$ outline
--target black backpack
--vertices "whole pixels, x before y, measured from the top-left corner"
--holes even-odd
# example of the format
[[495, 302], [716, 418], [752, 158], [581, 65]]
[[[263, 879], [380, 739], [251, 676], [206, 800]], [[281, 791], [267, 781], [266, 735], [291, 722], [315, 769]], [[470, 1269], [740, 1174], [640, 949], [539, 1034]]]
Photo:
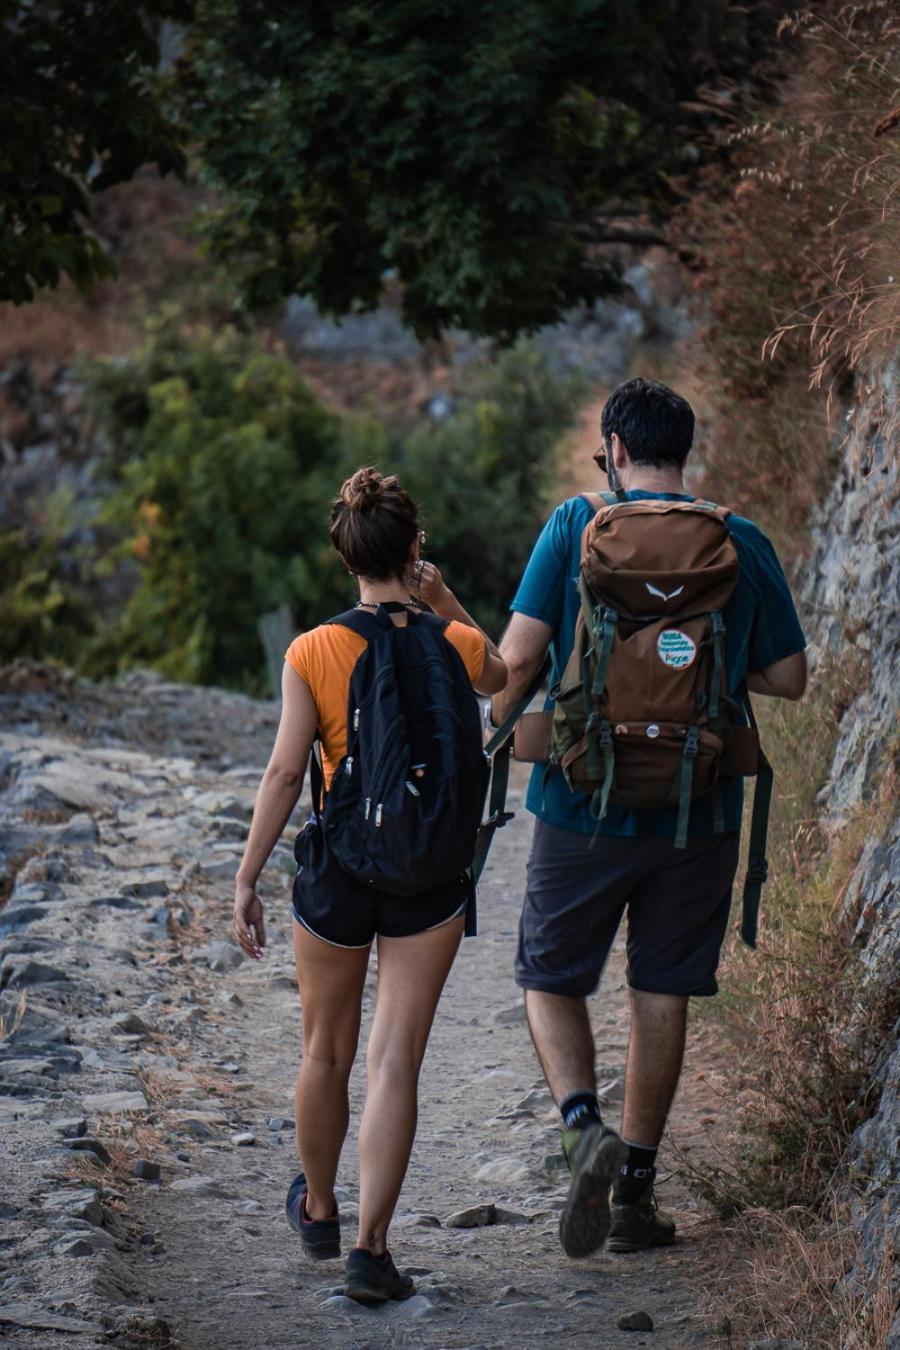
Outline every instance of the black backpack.
[[413, 896], [459, 876], [472, 866], [489, 776], [489, 762], [483, 749], [481, 716], [477, 699], [460, 654], [443, 635], [448, 623], [434, 615], [407, 610], [407, 626], [395, 626], [389, 615], [407, 607], [385, 602], [371, 615], [355, 609], [330, 620], [357, 632], [368, 644], [353, 670], [349, 692], [347, 753], [338, 765], [320, 811], [322, 780], [315, 753], [311, 760], [314, 804], [329, 852], [354, 878], [395, 895]]

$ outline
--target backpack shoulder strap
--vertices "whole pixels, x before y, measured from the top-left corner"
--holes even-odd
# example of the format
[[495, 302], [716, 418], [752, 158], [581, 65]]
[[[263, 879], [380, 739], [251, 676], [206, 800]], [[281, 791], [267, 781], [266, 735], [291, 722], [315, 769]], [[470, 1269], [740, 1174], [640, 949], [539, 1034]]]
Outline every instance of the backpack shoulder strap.
[[449, 621], [432, 612], [423, 610], [411, 610], [409, 613], [409, 622], [422, 623], [427, 627], [431, 628], [444, 634], [449, 625]]
[[716, 515], [724, 523], [729, 518], [732, 513], [730, 509], [719, 505], [709, 500], [699, 498], [692, 504], [709, 510]]
[[615, 505], [626, 500], [625, 492], [621, 490], [617, 492], [608, 491], [599, 493], [580, 493], [580, 498], [586, 502], [596, 514], [603, 505]]
[[369, 641], [380, 635], [385, 629], [385, 625], [377, 616], [377, 612], [373, 614], [354, 608], [331, 618], [326, 621], [326, 625], [335, 625], [347, 628]]

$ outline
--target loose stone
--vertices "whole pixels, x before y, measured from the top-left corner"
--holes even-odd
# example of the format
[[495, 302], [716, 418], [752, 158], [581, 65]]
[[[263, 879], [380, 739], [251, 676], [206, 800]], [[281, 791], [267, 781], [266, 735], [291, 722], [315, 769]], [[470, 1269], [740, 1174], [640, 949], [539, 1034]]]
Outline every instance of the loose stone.
[[654, 1327], [653, 1320], [646, 1311], [640, 1310], [628, 1314], [624, 1314], [618, 1318], [617, 1325], [619, 1329], [631, 1331], [652, 1331]]
[[160, 1180], [161, 1174], [161, 1168], [159, 1163], [144, 1159], [137, 1159], [132, 1166], [132, 1175], [138, 1179], [153, 1182]]

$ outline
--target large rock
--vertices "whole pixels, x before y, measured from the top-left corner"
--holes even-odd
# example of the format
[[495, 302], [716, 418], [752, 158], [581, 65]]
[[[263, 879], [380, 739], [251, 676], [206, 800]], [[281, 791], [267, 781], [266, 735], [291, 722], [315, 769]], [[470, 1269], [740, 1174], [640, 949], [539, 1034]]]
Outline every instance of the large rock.
[[[872, 1007], [896, 998], [897, 971], [900, 966], [900, 811], [885, 808], [885, 791], [891, 769], [884, 752], [895, 744], [900, 665], [900, 461], [884, 437], [900, 400], [900, 356], [873, 373], [849, 419], [850, 431], [831, 493], [818, 514], [804, 595], [820, 659], [827, 653], [849, 679], [851, 699], [841, 718], [830, 775], [821, 796], [825, 819], [834, 829], [849, 821], [870, 821], [869, 834], [845, 894], [842, 911], [860, 951]], [[850, 1281], [875, 1296], [887, 1250], [900, 1250], [900, 1163], [896, 1143], [900, 1132], [900, 1041], [894, 1020], [876, 1070], [879, 1090], [875, 1114], [855, 1131], [850, 1169], [865, 1182], [855, 1208], [861, 1247]], [[900, 1346], [900, 1313], [887, 1344]]]
[[149, 1105], [143, 1092], [123, 1090], [88, 1094], [83, 1099], [83, 1106], [88, 1113], [97, 1114], [120, 1114], [130, 1112], [145, 1112], [149, 1110]]
[[69, 976], [58, 968], [33, 960], [26, 955], [11, 954], [5, 957], [0, 965], [0, 990], [7, 988], [20, 989], [39, 984], [70, 984]]

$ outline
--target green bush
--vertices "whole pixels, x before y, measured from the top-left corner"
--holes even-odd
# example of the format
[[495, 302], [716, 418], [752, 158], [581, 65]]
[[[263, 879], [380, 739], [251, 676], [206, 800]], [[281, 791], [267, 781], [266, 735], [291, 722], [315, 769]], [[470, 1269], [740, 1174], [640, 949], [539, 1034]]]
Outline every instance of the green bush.
[[118, 567], [137, 574], [129, 598], [90, 649], [89, 668], [98, 675], [140, 664], [155, 667], [172, 679], [229, 685], [259, 694], [266, 688], [265, 661], [256, 626], [260, 615], [287, 603], [300, 630], [310, 626], [354, 600], [354, 587], [329, 544], [329, 505], [344, 475], [366, 462], [397, 472], [418, 502], [428, 534], [427, 554], [446, 569], [447, 579], [484, 626], [497, 633], [543, 517], [557, 441], [577, 415], [580, 384], [553, 376], [545, 359], [525, 344], [470, 370], [451, 416], [404, 425], [357, 417], [341, 423], [317, 402], [292, 364], [232, 331], [188, 334], [172, 311], [151, 325], [145, 345], [130, 359], [96, 364], [85, 372], [92, 406], [106, 443], [107, 470], [115, 485], [103, 521], [117, 532]]
[[20, 658], [49, 659], [72, 664], [95, 629], [94, 610], [75, 577], [77, 562], [67, 536], [67, 524], [72, 506], [71, 493], [60, 491], [53, 496], [29, 525], [0, 531], [0, 662]]
[[468, 609], [493, 637], [498, 635], [508, 617], [508, 605], [546, 514], [548, 495], [554, 486], [557, 443], [574, 422], [584, 390], [580, 380], [553, 376], [544, 357], [527, 344], [522, 344], [475, 371], [455, 414], [437, 425], [420, 423], [391, 448], [384, 461], [396, 469], [420, 506], [428, 536], [426, 552], [446, 573], [447, 580]]
[[233, 331], [187, 336], [171, 314], [152, 329], [144, 347], [130, 360], [96, 367], [88, 376], [95, 412], [109, 444], [109, 464], [118, 485], [105, 510], [105, 520], [120, 532], [119, 554], [137, 564], [138, 584], [109, 629], [107, 647], [112, 667], [149, 664], [174, 679], [230, 685], [260, 693], [264, 688], [264, 658], [257, 632], [258, 616], [286, 602], [301, 619], [337, 603], [339, 570], [331, 558], [326, 532], [327, 502], [338, 474], [338, 422], [317, 403], [293, 366], [282, 357], [266, 354]]

